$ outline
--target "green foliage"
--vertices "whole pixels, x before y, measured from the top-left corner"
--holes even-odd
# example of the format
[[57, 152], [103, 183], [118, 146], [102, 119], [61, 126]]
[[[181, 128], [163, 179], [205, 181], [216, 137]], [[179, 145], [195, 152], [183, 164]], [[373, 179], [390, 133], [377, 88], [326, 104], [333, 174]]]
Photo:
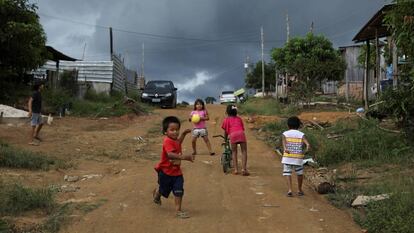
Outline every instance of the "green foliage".
[[34, 69], [43, 64], [44, 64], [47, 54], [45, 46], [46, 36], [40, 23], [38, 15], [36, 14], [37, 6], [31, 3], [27, 0], [0, 0], [0, 54], [2, 55], [0, 58], [0, 79], [12, 76], [20, 76], [25, 72]]
[[414, 1], [410, 0], [394, 0], [395, 5], [393, 7], [386, 15], [385, 22], [393, 33], [400, 54], [406, 55], [406, 64], [399, 66], [399, 85], [397, 90], [389, 90], [381, 95], [382, 100], [386, 101], [385, 105], [380, 106], [380, 111], [390, 114], [395, 117], [409, 137], [411, 141], [414, 141], [414, 61]]
[[70, 220], [68, 215], [73, 212], [73, 208], [68, 204], [63, 204], [65, 205], [60, 206], [57, 208], [55, 208], [54, 212], [50, 215], [49, 216], [47, 220], [42, 226], [42, 232], [46, 232], [55, 233], [59, 232], [63, 224]]
[[393, 6], [392, 10], [387, 13], [385, 17], [385, 22], [393, 33], [393, 35], [395, 38], [398, 49], [401, 51], [401, 54], [405, 54], [409, 63], [411, 64], [411, 69], [414, 64], [414, 5], [414, 1], [410, 0], [394, 0], [395, 5]]
[[205, 99], [205, 103], [208, 104], [215, 104], [213, 103], [217, 101], [216, 98], [212, 97], [206, 97]]
[[[333, 126], [322, 131], [309, 129], [305, 128], [301, 129], [305, 134], [312, 147], [311, 154], [315, 154], [320, 165], [327, 166], [349, 162], [360, 162], [368, 166], [380, 164], [403, 164], [412, 159], [411, 151], [414, 149], [403, 136], [391, 133], [382, 130], [378, 127], [378, 123], [374, 120], [363, 120], [355, 121], [343, 120], [338, 122]], [[276, 138], [280, 137], [283, 131], [287, 130], [286, 122], [281, 121], [267, 124], [263, 129], [270, 133], [269, 137]], [[326, 138], [328, 134], [342, 135], [335, 140]], [[276, 144], [272, 146], [281, 146]]]
[[44, 102], [45, 106], [43, 107], [44, 112], [51, 113], [55, 113], [59, 112], [59, 109], [71, 102], [71, 97], [68, 91], [64, 89], [59, 88], [57, 89], [53, 89], [49, 88], [51, 89], [45, 89], [42, 93], [42, 98]]
[[381, 177], [380, 181], [372, 182], [369, 184], [361, 184], [357, 182], [352, 182], [342, 183], [340, 187], [336, 189], [335, 193], [328, 194], [328, 199], [336, 206], [340, 208], [350, 208], [353, 200], [359, 195], [372, 195], [389, 194], [389, 199], [371, 202], [365, 207], [361, 207], [361, 209], [353, 211], [354, 220], [369, 232], [389, 233], [412, 232], [414, 225], [414, 213], [412, 210], [414, 207], [414, 200], [411, 195], [414, 191], [413, 187], [414, 181], [413, 179], [404, 175], [400, 174], [400, 171], [395, 171], [396, 173], [389, 176]]
[[2, 155], [0, 158], [0, 167], [19, 168], [35, 170], [41, 169], [44, 170], [48, 170], [52, 164], [53, 165], [64, 168], [67, 165], [63, 161], [40, 154], [11, 147], [6, 144], [2, 144], [0, 147], [0, 154]]
[[237, 107], [240, 114], [247, 114], [252, 115], [256, 114], [261, 115], [265, 115], [269, 116], [272, 115], [280, 115], [285, 116], [294, 115], [300, 111], [297, 107], [289, 105], [285, 106], [279, 103], [276, 99], [270, 98], [249, 98], [245, 103]]
[[[246, 78], [245, 79], [245, 84], [247, 88], [251, 88], [260, 89], [262, 88], [262, 63], [263, 62], [259, 61], [251, 72], [248, 73]], [[265, 91], [269, 91], [269, 88], [272, 84], [274, 87], [275, 83], [275, 64], [271, 63], [265, 63], [265, 68], [264, 66], [265, 72]]]
[[43, 188], [37, 189], [28, 188], [23, 186], [19, 184], [11, 184], [11, 185], [0, 182], [1, 189], [0, 190], [0, 214], [5, 215], [11, 214], [15, 215], [20, 214], [23, 212], [38, 209], [42, 209], [48, 211], [52, 210], [55, 205], [53, 193], [50, 189]]
[[344, 162], [365, 161], [373, 163], [397, 163], [405, 160], [409, 158], [409, 153], [413, 148], [410, 147], [404, 137], [386, 132], [378, 128], [376, 121], [372, 120], [360, 120], [355, 128], [350, 129], [351, 125], [344, 127], [340, 126], [336, 128], [327, 131], [329, 132], [343, 135], [343, 137], [337, 140], [333, 140], [325, 139], [325, 137], [319, 137], [322, 145], [320, 147], [317, 154], [318, 162], [322, 165], [330, 165]]
[[304, 100], [309, 102], [319, 83], [325, 80], [339, 80], [343, 79], [344, 73], [346, 66], [345, 62], [340, 55], [339, 51], [335, 50], [329, 40], [322, 36], [316, 36], [310, 33], [303, 37], [296, 37], [288, 41], [283, 48], [275, 48], [272, 52], [272, 57], [276, 64], [278, 70], [289, 74], [296, 77], [296, 83], [292, 83], [292, 91], [295, 93], [297, 100]]
[[411, 194], [407, 193], [394, 193], [390, 198], [379, 202], [373, 202], [369, 203], [366, 209], [366, 216], [365, 221], [362, 221], [362, 225], [370, 232], [387, 233], [410, 233], [414, 228], [414, 200]]
[[[367, 46], [365, 43], [361, 48], [360, 52], [357, 59], [359, 66], [364, 67], [365, 67], [367, 50]], [[373, 67], [376, 67], [376, 45], [372, 43], [370, 43], [370, 58], [369, 65], [373, 70]], [[389, 53], [386, 54], [389, 56]], [[387, 46], [388, 45], [384, 46], [387, 47]], [[381, 56], [381, 53], [380, 54]], [[387, 60], [388, 62], [388, 59]]]
[[75, 72], [66, 71], [65, 70], [61, 76], [60, 74], [60, 81], [59, 85], [62, 90], [66, 90], [64, 91], [70, 96], [76, 96], [78, 92], [78, 83]]
[[120, 100], [117, 98], [111, 98], [111, 96], [105, 93], [97, 93], [94, 89], [90, 89], [85, 93], [84, 98], [86, 100], [97, 102], [108, 103], [114, 100]]
[[9, 227], [7, 222], [1, 219], [0, 220], [0, 233], [7, 233], [11, 232], [9, 231]]

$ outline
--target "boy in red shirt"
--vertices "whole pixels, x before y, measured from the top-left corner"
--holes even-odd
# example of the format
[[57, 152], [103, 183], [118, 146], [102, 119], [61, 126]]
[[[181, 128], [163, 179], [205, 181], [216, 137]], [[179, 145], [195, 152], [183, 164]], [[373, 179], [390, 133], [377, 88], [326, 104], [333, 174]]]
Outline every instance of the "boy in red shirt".
[[180, 128], [180, 120], [174, 116], [169, 116], [164, 119], [162, 123], [163, 128], [163, 132], [166, 136], [163, 141], [163, 147], [160, 161], [156, 164], [155, 169], [158, 174], [158, 188], [154, 189], [153, 198], [154, 203], [161, 205], [161, 195], [167, 199], [172, 190], [175, 200], [176, 216], [180, 218], [188, 218], [189, 216], [187, 213], [181, 210], [182, 199], [184, 192], [183, 185], [184, 181], [180, 165], [182, 160], [193, 162], [193, 156], [189, 155], [182, 155], [181, 145], [186, 135], [192, 131], [190, 129], [186, 129], [181, 135], [179, 134]]

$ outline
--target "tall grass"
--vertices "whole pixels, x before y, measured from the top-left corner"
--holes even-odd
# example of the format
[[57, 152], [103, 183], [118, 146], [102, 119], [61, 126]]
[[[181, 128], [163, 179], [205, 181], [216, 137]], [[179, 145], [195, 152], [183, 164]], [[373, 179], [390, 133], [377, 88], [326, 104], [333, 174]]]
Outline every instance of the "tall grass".
[[323, 137], [319, 137], [322, 145], [318, 149], [318, 161], [323, 165], [329, 165], [344, 162], [364, 161], [375, 164], [378, 163], [398, 163], [406, 161], [410, 158], [410, 153], [413, 149], [408, 143], [402, 135], [398, 135], [381, 130], [377, 125], [378, 123], [374, 120], [359, 120], [355, 128], [343, 127], [347, 124], [340, 124], [327, 132], [341, 134], [343, 137], [337, 140], [327, 139], [324, 134]]
[[250, 114], [267, 115], [267, 116], [274, 115], [278, 115], [285, 116], [298, 114], [299, 110], [296, 106], [290, 105], [286, 106], [280, 103], [275, 99], [271, 98], [251, 98], [243, 104], [239, 104], [239, 112], [242, 114]]
[[48, 212], [52, 210], [55, 204], [53, 193], [50, 189], [43, 188], [37, 189], [28, 188], [23, 186], [19, 184], [4, 184], [2, 181], [0, 184], [0, 214], [4, 215], [8, 214], [16, 215], [26, 211], [37, 209], [42, 209]]
[[[311, 145], [312, 149], [311, 153], [315, 154], [320, 164], [326, 166], [347, 162], [362, 162], [366, 165], [386, 164], [391, 163], [403, 164], [407, 162], [414, 161], [412, 154], [413, 148], [402, 135], [386, 132], [378, 127], [378, 122], [374, 120], [369, 120], [355, 119], [353, 120], [344, 120], [336, 122], [333, 126], [322, 131], [304, 128], [302, 129]], [[265, 125], [264, 130], [272, 135], [268, 138], [281, 137], [282, 132], [287, 130], [287, 125], [285, 120], [271, 123]], [[327, 138], [328, 134], [334, 134], [342, 136], [336, 140]]]
[[414, 192], [414, 182], [413, 178], [398, 174], [399, 170], [394, 172], [397, 173], [380, 180], [382, 181], [362, 185], [354, 182], [336, 190], [336, 192], [328, 195], [328, 199], [339, 208], [350, 207], [353, 200], [359, 195], [372, 195], [387, 194], [389, 195], [389, 199], [378, 201], [369, 202], [367, 206], [364, 206], [359, 209], [353, 209], [353, 216], [355, 221], [370, 232], [387, 233], [406, 233], [411, 232], [414, 227], [414, 212], [412, 211], [414, 207], [414, 199], [411, 197]]
[[68, 165], [64, 161], [41, 154], [12, 147], [4, 143], [0, 143], [0, 167], [19, 168], [35, 170], [48, 170], [53, 165], [60, 168], [66, 168]]

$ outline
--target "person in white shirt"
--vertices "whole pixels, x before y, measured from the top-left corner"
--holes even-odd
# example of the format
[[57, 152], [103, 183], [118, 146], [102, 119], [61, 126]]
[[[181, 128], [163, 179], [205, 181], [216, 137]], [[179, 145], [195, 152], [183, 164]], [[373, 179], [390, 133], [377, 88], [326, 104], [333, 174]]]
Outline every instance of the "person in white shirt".
[[288, 189], [287, 196], [292, 198], [292, 180], [291, 175], [294, 170], [297, 176], [298, 186], [298, 196], [303, 196], [304, 194], [302, 189], [303, 177], [303, 161], [304, 155], [310, 148], [310, 144], [306, 138], [304, 133], [298, 130], [301, 124], [301, 122], [299, 118], [295, 116], [288, 119], [287, 123], [289, 130], [285, 131], [282, 136], [283, 146], [284, 153], [282, 158], [283, 170], [283, 174], [287, 179]]

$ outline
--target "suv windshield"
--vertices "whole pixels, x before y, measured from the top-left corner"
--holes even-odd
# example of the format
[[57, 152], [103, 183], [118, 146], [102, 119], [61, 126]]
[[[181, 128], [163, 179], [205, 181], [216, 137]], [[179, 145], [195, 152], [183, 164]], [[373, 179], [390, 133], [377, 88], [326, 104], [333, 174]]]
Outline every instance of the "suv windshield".
[[232, 91], [224, 91], [223, 90], [222, 95], [229, 94], [234, 94], [234, 92]]
[[171, 90], [172, 88], [172, 86], [170, 82], [148, 82], [146, 86], [146, 89], [166, 89]]

